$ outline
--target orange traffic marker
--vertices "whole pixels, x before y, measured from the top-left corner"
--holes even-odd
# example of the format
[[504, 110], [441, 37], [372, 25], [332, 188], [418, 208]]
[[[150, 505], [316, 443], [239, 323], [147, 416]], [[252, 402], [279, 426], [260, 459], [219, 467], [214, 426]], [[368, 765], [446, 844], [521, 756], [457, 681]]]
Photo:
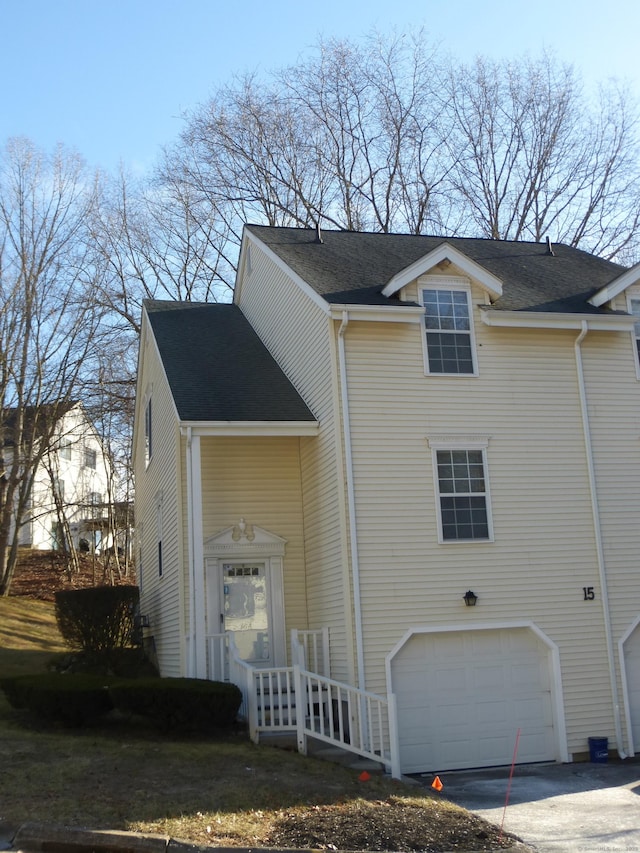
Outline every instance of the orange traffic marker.
[[436, 776], [431, 786], [433, 788], [439, 792], [443, 789], [443, 784], [440, 779], [439, 776]]
[[363, 782], [368, 781], [371, 779], [370, 774], [365, 770], [358, 776], [359, 780]]

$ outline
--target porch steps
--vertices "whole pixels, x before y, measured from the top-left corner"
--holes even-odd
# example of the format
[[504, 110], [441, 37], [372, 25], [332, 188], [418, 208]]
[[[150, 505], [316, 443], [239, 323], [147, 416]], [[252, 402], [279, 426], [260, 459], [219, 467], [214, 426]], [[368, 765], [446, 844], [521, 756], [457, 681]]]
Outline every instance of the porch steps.
[[359, 772], [367, 771], [371, 774], [380, 774], [384, 773], [384, 767], [381, 763], [359, 756], [352, 752], [318, 742], [313, 742], [309, 737], [308, 754], [320, 759], [342, 765]]
[[[381, 763], [361, 757], [350, 751], [336, 746], [330, 746], [323, 742], [315, 740], [312, 736], [308, 736], [307, 747], [307, 755], [322, 760], [342, 765], [359, 772], [367, 771], [372, 774], [384, 774], [384, 767]], [[261, 732], [260, 737], [260, 743], [277, 748], [293, 751], [297, 751], [297, 742], [296, 735], [282, 732], [275, 733]]]

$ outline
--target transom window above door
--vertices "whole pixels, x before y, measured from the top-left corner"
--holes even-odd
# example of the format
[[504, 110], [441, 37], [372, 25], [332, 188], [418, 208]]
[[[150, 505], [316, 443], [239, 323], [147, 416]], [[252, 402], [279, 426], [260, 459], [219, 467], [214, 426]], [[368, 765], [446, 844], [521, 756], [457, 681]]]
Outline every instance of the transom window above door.
[[473, 375], [477, 373], [471, 314], [470, 294], [468, 286], [461, 284], [452, 285], [447, 279], [420, 288], [420, 298], [425, 310], [426, 358], [426, 372], [430, 374]]

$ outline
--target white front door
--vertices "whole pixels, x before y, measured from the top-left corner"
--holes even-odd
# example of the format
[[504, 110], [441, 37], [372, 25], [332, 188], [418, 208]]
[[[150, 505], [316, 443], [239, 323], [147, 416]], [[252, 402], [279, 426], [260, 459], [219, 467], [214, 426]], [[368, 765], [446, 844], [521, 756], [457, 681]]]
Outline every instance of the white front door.
[[271, 597], [265, 562], [257, 561], [222, 562], [222, 588], [219, 600], [222, 605], [220, 617], [222, 631], [232, 633], [241, 659], [255, 666], [273, 666], [273, 651]]

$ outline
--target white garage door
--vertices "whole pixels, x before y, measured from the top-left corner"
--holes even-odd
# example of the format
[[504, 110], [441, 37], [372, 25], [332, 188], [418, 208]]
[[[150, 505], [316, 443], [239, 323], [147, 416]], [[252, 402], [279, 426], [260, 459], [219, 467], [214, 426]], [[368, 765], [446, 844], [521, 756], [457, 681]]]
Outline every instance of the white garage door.
[[640, 753], [640, 626], [638, 626], [624, 644], [624, 654], [632, 733], [635, 754]]
[[520, 728], [517, 763], [555, 760], [556, 754], [551, 695], [551, 680], [548, 648], [533, 632], [525, 628], [414, 634], [397, 654], [392, 665], [393, 686], [397, 699], [401, 768], [404, 773], [434, 771], [511, 764], [517, 733]]

